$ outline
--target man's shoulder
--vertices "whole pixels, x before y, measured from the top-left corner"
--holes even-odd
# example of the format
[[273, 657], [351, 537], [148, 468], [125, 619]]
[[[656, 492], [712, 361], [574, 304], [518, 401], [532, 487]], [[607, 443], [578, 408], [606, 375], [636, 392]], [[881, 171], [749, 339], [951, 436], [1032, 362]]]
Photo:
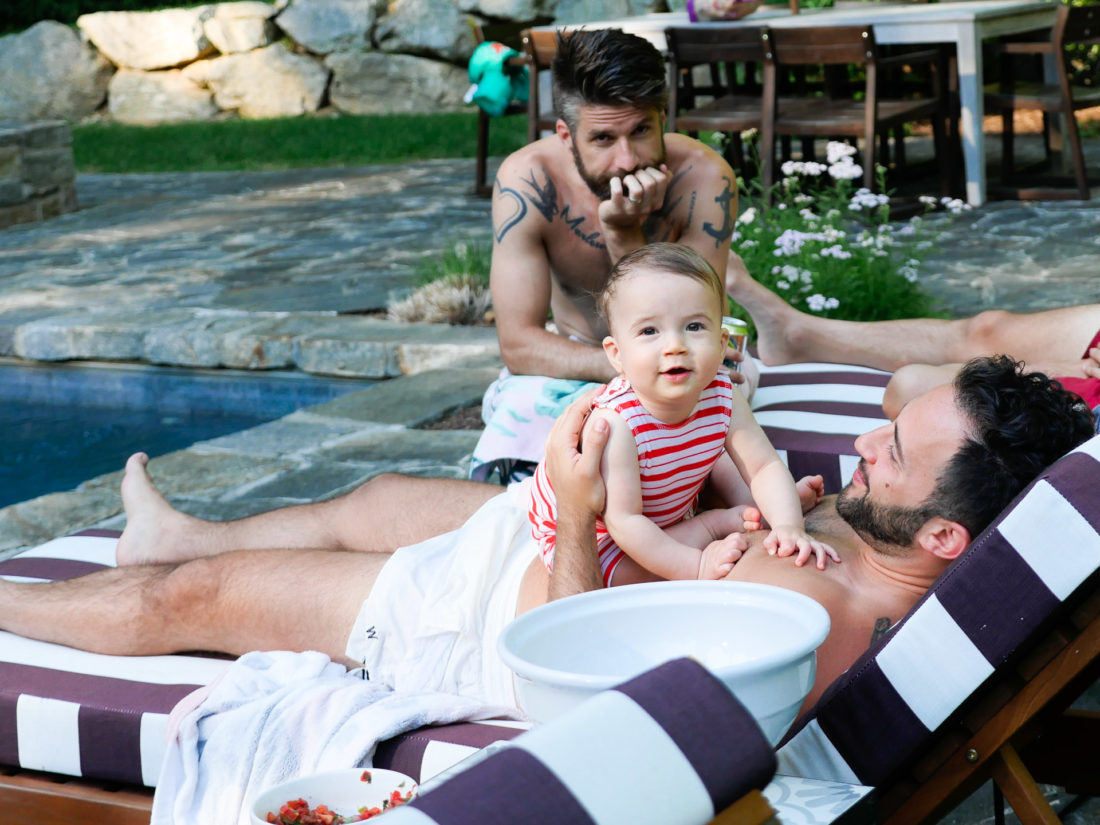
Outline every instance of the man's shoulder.
[[732, 178], [733, 170], [720, 154], [712, 148], [693, 138], [677, 133], [667, 133], [665, 139], [667, 161], [671, 169], [694, 179], [703, 179], [723, 176]]
[[513, 177], [526, 178], [536, 172], [540, 175], [556, 174], [563, 164], [570, 160], [559, 138], [552, 135], [535, 141], [516, 150], [506, 157], [502, 163], [498, 175], [502, 177]]

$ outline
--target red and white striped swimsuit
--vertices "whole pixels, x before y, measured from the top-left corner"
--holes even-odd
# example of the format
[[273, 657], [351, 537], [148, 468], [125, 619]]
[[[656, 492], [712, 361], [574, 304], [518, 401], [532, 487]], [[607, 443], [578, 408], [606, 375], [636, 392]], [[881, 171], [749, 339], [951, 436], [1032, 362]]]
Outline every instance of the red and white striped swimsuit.
[[[672, 425], [661, 422], [644, 408], [627, 380], [621, 376], [610, 382], [592, 403], [593, 408], [609, 409], [619, 414], [629, 425], [637, 443], [644, 515], [663, 529], [693, 515], [697, 495], [724, 448], [732, 413], [732, 384], [725, 370], [719, 372], [703, 391], [692, 413], [682, 422]], [[532, 531], [548, 569], [552, 569], [555, 542], [556, 498], [542, 461], [537, 467], [531, 487], [532, 499], [529, 515]], [[605, 587], [609, 585], [614, 569], [624, 554], [611, 537], [602, 519], [597, 520], [597, 545]]]

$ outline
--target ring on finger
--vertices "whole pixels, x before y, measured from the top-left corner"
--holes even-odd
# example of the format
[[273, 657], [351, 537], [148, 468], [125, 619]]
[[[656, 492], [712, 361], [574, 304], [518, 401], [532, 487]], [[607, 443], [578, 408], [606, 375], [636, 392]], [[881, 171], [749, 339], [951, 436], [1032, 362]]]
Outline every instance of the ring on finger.
[[642, 199], [641, 197], [637, 197], [631, 196], [627, 198], [629, 202], [634, 204], [641, 203]]

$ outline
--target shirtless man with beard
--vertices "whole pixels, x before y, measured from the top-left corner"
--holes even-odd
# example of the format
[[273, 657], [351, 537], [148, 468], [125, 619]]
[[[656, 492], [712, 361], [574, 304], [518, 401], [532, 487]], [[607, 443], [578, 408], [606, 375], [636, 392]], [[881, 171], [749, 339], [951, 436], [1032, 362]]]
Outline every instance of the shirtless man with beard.
[[[560, 421], [547, 444], [548, 469], [559, 503], [557, 551], [552, 579], [541, 560], [527, 520], [526, 481], [509, 489], [450, 479], [379, 477], [343, 497], [216, 524], [174, 510], [152, 484], [143, 454], [131, 458], [121, 487], [128, 523], [118, 548], [119, 567], [64, 581], [43, 583], [0, 581], [0, 629], [103, 654], [148, 655], [200, 649], [239, 654], [258, 649], [320, 650], [336, 660], [365, 666], [371, 678], [401, 689], [447, 690], [498, 704], [514, 705], [511, 675], [496, 653], [497, 635], [513, 616], [542, 603], [602, 586], [593, 526], [605, 503], [599, 462], [607, 437], [606, 422], [595, 421], [581, 453], [576, 444], [585, 413], [576, 403]], [[765, 531], [746, 534], [746, 550], [728, 578], [782, 586], [812, 596], [830, 612], [832, 630], [818, 653], [818, 681], [806, 702], [810, 703], [878, 637], [903, 616], [954, 558], [1041, 469], [1092, 435], [1092, 415], [1078, 397], [1004, 357], [974, 360], [954, 380], [908, 402], [894, 421], [862, 436], [856, 442], [861, 460], [851, 482], [837, 498], [828, 497], [806, 517], [807, 531], [836, 548], [843, 561], [822, 571], [770, 556], [760, 547]], [[311, 609], [284, 609], [288, 595], [293, 604], [307, 603]]]
[[[606, 382], [615, 374], [600, 344], [609, 331], [594, 305], [612, 267], [623, 255], [649, 242], [680, 242], [700, 252], [721, 276], [725, 271], [737, 207], [737, 181], [731, 168], [716, 151], [685, 135], [664, 133], [668, 93], [664, 59], [649, 41], [615, 29], [560, 34], [552, 68], [557, 131], [514, 152], [501, 164], [493, 188], [493, 242], [491, 286], [495, 320], [505, 371], [485, 395], [483, 414], [488, 426], [474, 453], [473, 478], [486, 481], [498, 462], [529, 462], [515, 476], [526, 475], [541, 456], [547, 432], [571, 393], [583, 390], [585, 382]], [[554, 330], [546, 328], [552, 314]]]

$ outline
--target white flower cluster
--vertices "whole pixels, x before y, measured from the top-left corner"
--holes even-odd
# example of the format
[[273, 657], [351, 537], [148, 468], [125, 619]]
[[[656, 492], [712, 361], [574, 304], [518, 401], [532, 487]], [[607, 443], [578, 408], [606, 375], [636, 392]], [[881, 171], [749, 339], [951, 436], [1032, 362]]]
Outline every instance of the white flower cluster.
[[818, 312], [825, 310], [838, 308], [840, 301], [836, 298], [828, 298], [818, 293], [808, 296], [806, 302], [808, 307], [811, 311]]
[[785, 161], [781, 166], [781, 172], [786, 177], [794, 177], [801, 176], [816, 177], [822, 175], [827, 169], [826, 165], [818, 162], [810, 161]]
[[826, 241], [830, 238], [822, 233], [808, 233], [793, 229], [788, 229], [776, 238], [775, 243], [776, 248], [774, 254], [778, 256], [792, 256], [800, 253], [804, 244], [808, 241]]
[[852, 253], [844, 248], [841, 244], [835, 244], [821, 250], [820, 254], [824, 257], [832, 257], [841, 260], [849, 259], [852, 257]]
[[967, 211], [971, 208], [970, 205], [960, 199], [954, 199], [947, 197], [943, 197], [940, 201], [947, 211], [954, 215], [959, 214], [964, 211]]
[[864, 187], [860, 187], [851, 198], [849, 204], [849, 209], [853, 211], [858, 211], [864, 209], [876, 209], [889, 203], [889, 196], [879, 193], [879, 195]]
[[826, 147], [826, 153], [829, 175], [835, 180], [850, 180], [862, 176], [864, 170], [852, 160], [857, 149], [849, 144], [836, 141], [829, 141]]
[[756, 211], [754, 207], [749, 207], [742, 212], [735, 222], [737, 224], [748, 225], [753, 223], [756, 217]]
[[812, 273], [806, 269], [802, 269], [793, 265], [788, 264], [786, 265], [773, 267], [771, 271], [773, 275], [781, 276], [776, 283], [777, 287], [784, 290], [789, 290], [796, 286], [801, 286], [802, 291], [807, 291], [812, 285]]

